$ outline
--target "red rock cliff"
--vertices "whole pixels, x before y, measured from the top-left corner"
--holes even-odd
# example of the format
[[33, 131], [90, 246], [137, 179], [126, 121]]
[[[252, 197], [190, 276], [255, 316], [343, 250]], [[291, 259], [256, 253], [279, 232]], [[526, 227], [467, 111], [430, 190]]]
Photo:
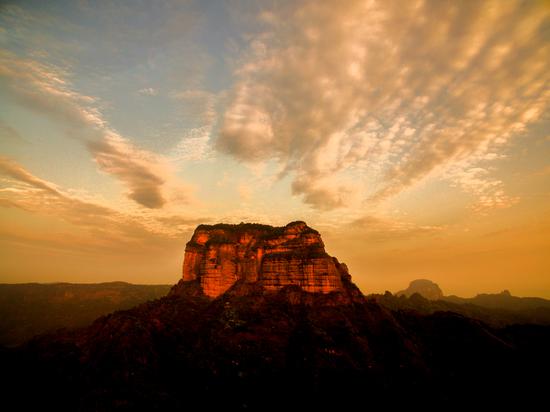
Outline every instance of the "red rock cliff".
[[326, 293], [343, 289], [343, 280], [350, 279], [346, 266], [326, 253], [319, 233], [302, 222], [292, 222], [282, 228], [256, 224], [245, 224], [233, 225], [223, 224], [198, 226], [186, 247], [183, 268], [183, 281], [198, 280], [206, 296], [215, 297], [223, 293], [239, 280], [247, 282], [258, 282], [267, 290], [277, 290], [288, 285], [298, 285], [308, 292], [317, 292]]

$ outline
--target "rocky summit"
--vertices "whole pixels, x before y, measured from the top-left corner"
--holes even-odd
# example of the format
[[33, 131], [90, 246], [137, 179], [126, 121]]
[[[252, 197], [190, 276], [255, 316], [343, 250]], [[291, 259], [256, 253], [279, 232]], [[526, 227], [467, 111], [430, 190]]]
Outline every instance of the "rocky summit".
[[204, 294], [210, 297], [217, 297], [225, 292], [239, 281], [247, 283], [256, 283], [268, 291], [275, 291], [290, 285], [300, 286], [306, 292], [326, 293], [344, 290], [344, 282], [351, 280], [347, 267], [326, 253], [320, 234], [302, 221], [290, 222], [284, 228], [258, 224], [244, 224], [232, 225], [228, 224], [202, 225], [198, 226], [191, 239], [186, 245], [182, 281], [198, 281]]

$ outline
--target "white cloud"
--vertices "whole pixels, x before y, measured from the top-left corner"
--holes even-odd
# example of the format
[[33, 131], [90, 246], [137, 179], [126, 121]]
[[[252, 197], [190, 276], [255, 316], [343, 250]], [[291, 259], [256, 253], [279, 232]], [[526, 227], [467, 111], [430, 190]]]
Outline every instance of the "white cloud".
[[[294, 177], [293, 193], [303, 196], [304, 201], [320, 209], [330, 209], [348, 204], [348, 193], [361, 193], [373, 201], [382, 201], [430, 176], [449, 178], [448, 170], [462, 164], [472, 167], [478, 162], [497, 158], [508, 141], [523, 132], [547, 110], [550, 94], [548, 90], [550, 51], [542, 28], [550, 13], [548, 9], [535, 2], [507, 1], [469, 2], [450, 5], [435, 1], [373, 1], [351, 0], [344, 7], [337, 1], [305, 1], [262, 14], [259, 19], [270, 26], [264, 32], [251, 39], [248, 52], [240, 61], [235, 72], [237, 81], [232, 89], [216, 147], [246, 162], [275, 159]], [[352, 168], [361, 170], [363, 178], [350, 187], [344, 176]], [[371, 181], [377, 182], [375, 186], [365, 187]]]
[[193, 90], [186, 90], [173, 94], [172, 97], [177, 101], [181, 108], [184, 121], [189, 124], [196, 125], [185, 130], [182, 137], [171, 153], [170, 158], [174, 160], [189, 160], [196, 161], [214, 158], [214, 151], [212, 150], [211, 137], [218, 116], [216, 108], [219, 98], [219, 96], [204, 90], [195, 89]]
[[211, 127], [209, 126], [200, 127], [189, 129], [184, 132], [184, 137], [179, 142], [173, 150], [170, 156], [172, 160], [197, 161], [212, 158], [213, 154], [210, 143], [211, 133]]
[[155, 89], [151, 87], [146, 87], [148, 88], [143, 88], [139, 90], [138, 89], [138, 94], [146, 96], [154, 96], [158, 94], [158, 91]]
[[449, 172], [449, 177], [454, 184], [459, 186], [466, 192], [473, 195], [476, 199], [473, 205], [471, 206], [472, 210], [481, 214], [486, 214], [488, 210], [497, 209], [508, 208], [519, 202], [520, 198], [517, 196], [511, 196], [506, 194], [503, 187], [503, 181], [490, 177], [490, 170], [479, 167], [464, 168], [459, 167], [454, 170]]

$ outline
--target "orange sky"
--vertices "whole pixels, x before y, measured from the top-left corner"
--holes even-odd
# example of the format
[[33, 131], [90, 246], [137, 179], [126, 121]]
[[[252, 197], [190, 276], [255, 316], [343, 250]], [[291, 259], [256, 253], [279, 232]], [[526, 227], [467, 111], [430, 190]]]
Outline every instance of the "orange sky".
[[4, 2], [0, 12], [0, 282], [94, 282], [120, 280], [137, 283], [174, 283], [178, 280], [185, 244], [198, 223], [251, 222], [281, 225], [301, 219], [321, 232], [328, 252], [348, 264], [353, 278], [365, 293], [401, 290], [414, 278], [428, 278], [438, 283], [445, 293], [466, 296], [506, 289], [519, 296], [550, 296], [550, 119], [549, 115], [550, 9], [547, 2], [494, 1], [454, 3], [350, 0], [344, 8], [337, 1], [257, 2], [160, 2], [129, 7], [114, 3], [99, 9], [77, 2]]

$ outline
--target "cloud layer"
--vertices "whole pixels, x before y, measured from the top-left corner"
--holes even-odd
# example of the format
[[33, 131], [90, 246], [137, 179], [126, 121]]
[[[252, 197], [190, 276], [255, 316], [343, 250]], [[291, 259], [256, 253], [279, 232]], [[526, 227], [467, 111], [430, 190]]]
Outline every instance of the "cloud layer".
[[169, 176], [167, 162], [159, 156], [139, 148], [110, 128], [97, 108], [97, 103], [94, 98], [80, 94], [72, 89], [67, 79], [69, 74], [57, 67], [49, 66], [32, 59], [22, 59], [8, 52], [0, 52], [0, 76], [7, 91], [19, 102], [25, 106], [48, 116], [64, 127], [68, 135], [79, 139], [87, 146], [100, 169], [118, 179], [127, 189], [127, 197], [146, 208], [161, 208], [167, 201], [162, 188]]
[[316, 208], [330, 209], [345, 205], [351, 193], [361, 193], [362, 198], [377, 202], [393, 196], [431, 176], [449, 180], [462, 187], [466, 179], [469, 192], [475, 194], [484, 205], [504, 205], [505, 195], [486, 182], [492, 177], [477, 173], [475, 179], [467, 179], [479, 165], [498, 158], [508, 141], [524, 132], [529, 125], [539, 120], [548, 107], [550, 73], [547, 68], [550, 52], [547, 33], [550, 10], [539, 2], [502, 1], [447, 3], [436, 1], [367, 1], [351, 0], [344, 7], [333, 1], [306, 1], [288, 8], [265, 12], [260, 17], [269, 29], [253, 38], [235, 73], [236, 79], [217, 143], [219, 149], [247, 162], [276, 159], [293, 178], [292, 191]]
[[[44, 233], [44, 239], [49, 238], [60, 247], [69, 248], [118, 250], [130, 246], [164, 245], [168, 243], [181, 242], [181, 234], [193, 229], [197, 224], [206, 222], [208, 218], [190, 217], [181, 214], [175, 215], [162, 211], [156, 214], [151, 212], [147, 215], [131, 213], [108, 206], [99, 201], [60, 187], [35, 175], [14, 160], [0, 155], [0, 206], [19, 209], [41, 216], [47, 216], [54, 219], [50, 221], [53, 228], [55, 219], [60, 219], [74, 226], [69, 239], [63, 239], [54, 233]], [[1, 232], [1, 236], [12, 238], [17, 234]], [[78, 238], [78, 245], [74, 244]]]

